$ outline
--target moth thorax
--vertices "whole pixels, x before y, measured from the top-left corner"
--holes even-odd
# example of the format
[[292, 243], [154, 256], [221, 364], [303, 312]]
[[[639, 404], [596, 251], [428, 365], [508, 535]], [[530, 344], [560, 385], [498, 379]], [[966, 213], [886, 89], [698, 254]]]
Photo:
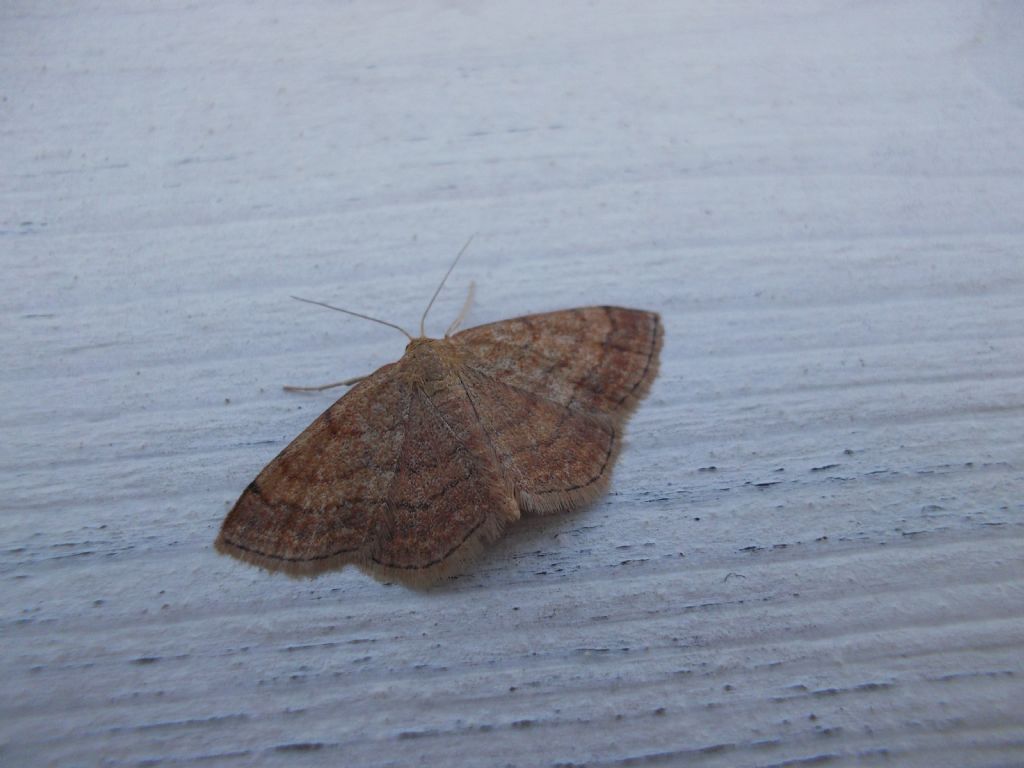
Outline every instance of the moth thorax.
[[407, 345], [406, 352], [401, 361], [402, 372], [411, 381], [420, 386], [428, 387], [432, 384], [441, 384], [449, 378], [455, 363], [456, 354], [451, 343], [445, 339], [417, 338]]

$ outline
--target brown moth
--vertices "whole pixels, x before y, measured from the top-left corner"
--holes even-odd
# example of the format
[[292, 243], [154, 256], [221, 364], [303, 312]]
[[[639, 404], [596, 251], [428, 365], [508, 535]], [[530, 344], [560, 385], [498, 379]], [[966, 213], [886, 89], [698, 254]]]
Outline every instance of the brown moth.
[[353, 564], [379, 579], [423, 586], [455, 572], [524, 513], [542, 514], [575, 509], [603, 493], [621, 445], [623, 426], [655, 379], [664, 332], [657, 313], [603, 306], [554, 311], [487, 324], [435, 339], [412, 336], [401, 359], [363, 378], [320, 416], [257, 475], [225, 519], [215, 545], [219, 551], [273, 571], [304, 577]]

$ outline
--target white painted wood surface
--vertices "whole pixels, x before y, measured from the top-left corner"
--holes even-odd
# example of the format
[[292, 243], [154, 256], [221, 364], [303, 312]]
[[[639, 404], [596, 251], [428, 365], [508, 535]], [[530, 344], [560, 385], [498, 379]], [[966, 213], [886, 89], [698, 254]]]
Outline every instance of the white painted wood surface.
[[[654, 2], [179, 2], [6, 3], [0, 11], [0, 230], [2, 341], [0, 765], [272, 765], [383, 766], [848, 765], [1003, 766], [1024, 764], [1024, 565], [1021, 561], [1024, 417], [1024, 15], [1018, 2], [754, 3]], [[471, 324], [572, 305], [616, 303], [660, 310], [668, 327], [661, 377], [636, 417], [609, 496], [577, 515], [523, 522], [468, 574], [426, 594], [379, 584], [351, 570], [304, 582], [269, 576], [212, 552], [221, 517], [250, 478], [332, 398], [283, 394], [281, 383], [319, 383], [368, 371], [402, 354], [398, 333], [294, 303], [288, 294], [311, 296], [412, 325], [452, 255], [472, 231], [479, 238], [432, 316], [435, 334], [457, 310], [470, 278], [480, 286]]]

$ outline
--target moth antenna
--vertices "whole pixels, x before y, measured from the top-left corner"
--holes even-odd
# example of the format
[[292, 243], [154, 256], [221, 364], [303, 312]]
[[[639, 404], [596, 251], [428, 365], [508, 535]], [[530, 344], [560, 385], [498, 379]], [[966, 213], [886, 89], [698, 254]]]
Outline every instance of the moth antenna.
[[443, 287], [448, 277], [451, 273], [461, 257], [468, 248], [475, 236], [475, 233], [468, 239], [451, 264], [441, 282], [435, 291], [422, 316], [420, 326], [420, 337], [425, 337], [425, 321], [430, 310], [433, 304]]
[[395, 324], [366, 315], [317, 301], [295, 296], [290, 297], [296, 300], [302, 302], [316, 305], [374, 322], [393, 328], [399, 331], [411, 341], [414, 339], [406, 330]]
[[342, 386], [350, 386], [368, 377], [364, 375], [350, 378], [345, 380], [328, 384], [315, 386], [297, 386], [287, 385], [283, 386], [283, 390], [289, 392], [318, 392]]
[[469, 287], [466, 299], [458, 315], [443, 335], [447, 338], [454, 333], [464, 319], [470, 308], [473, 302], [475, 291], [475, 282], [471, 281]]

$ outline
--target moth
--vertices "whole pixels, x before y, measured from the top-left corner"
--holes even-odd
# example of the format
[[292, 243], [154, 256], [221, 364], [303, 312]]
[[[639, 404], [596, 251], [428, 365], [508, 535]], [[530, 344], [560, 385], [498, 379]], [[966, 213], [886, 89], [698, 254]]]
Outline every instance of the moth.
[[403, 357], [363, 378], [314, 421], [256, 476], [227, 515], [215, 544], [217, 551], [270, 570], [307, 577], [353, 564], [379, 579], [420, 587], [456, 573], [522, 515], [570, 511], [593, 500], [606, 489], [622, 443], [623, 427], [656, 377], [664, 332], [658, 313], [612, 306], [594, 306], [529, 315], [454, 332], [467, 306], [442, 338], [427, 338], [423, 331], [431, 298], [417, 337], [410, 336]]

